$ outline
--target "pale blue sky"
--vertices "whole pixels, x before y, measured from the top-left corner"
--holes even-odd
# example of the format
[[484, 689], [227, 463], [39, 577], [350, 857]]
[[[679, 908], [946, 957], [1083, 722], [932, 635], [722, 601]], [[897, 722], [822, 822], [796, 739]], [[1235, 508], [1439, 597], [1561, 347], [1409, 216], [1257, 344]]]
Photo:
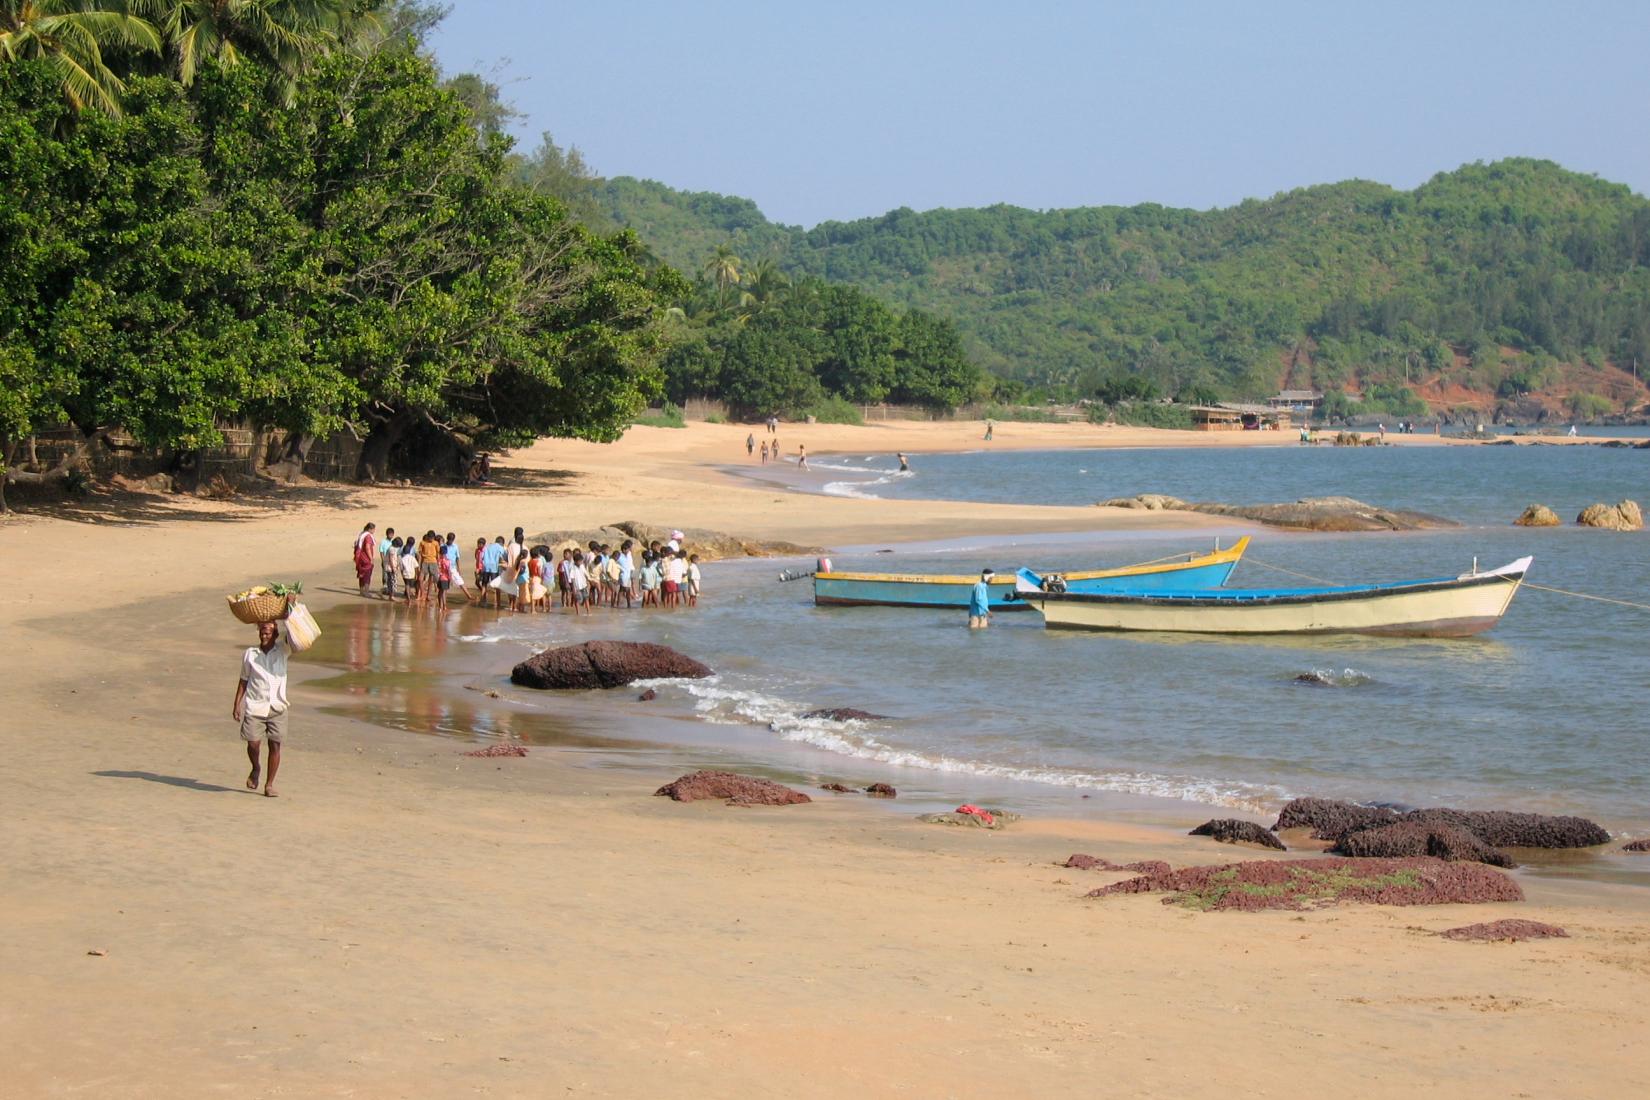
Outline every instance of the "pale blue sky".
[[530, 147], [542, 130], [580, 148], [596, 171], [751, 198], [773, 220], [805, 225], [881, 214], [893, 208], [969, 207], [1002, 202], [1034, 208], [1145, 202], [1206, 209], [1309, 184], [1359, 177], [1407, 188], [1468, 161], [1533, 155], [1650, 192], [1650, 0], [1347, 3], [1301, 2], [1021, 3], [825, 0], [810, 3], [457, 0], [432, 42], [445, 69], [488, 73], [526, 116], [517, 132]]

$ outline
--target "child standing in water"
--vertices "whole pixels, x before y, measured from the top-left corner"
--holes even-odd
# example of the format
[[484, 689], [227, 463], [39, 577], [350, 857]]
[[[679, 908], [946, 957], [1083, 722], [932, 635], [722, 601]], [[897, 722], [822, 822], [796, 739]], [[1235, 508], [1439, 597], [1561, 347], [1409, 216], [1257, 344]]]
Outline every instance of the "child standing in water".
[[689, 555], [687, 570], [687, 602], [689, 607], [696, 607], [701, 583], [701, 575], [698, 554]]

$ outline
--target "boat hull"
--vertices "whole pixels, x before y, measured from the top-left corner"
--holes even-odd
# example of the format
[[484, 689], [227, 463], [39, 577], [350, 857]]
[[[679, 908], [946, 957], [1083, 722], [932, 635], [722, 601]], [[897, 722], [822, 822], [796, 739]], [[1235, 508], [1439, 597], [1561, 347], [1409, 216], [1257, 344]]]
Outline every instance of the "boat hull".
[[1027, 601], [1043, 613], [1047, 627], [1066, 629], [1243, 635], [1352, 633], [1404, 637], [1467, 637], [1489, 629], [1501, 619], [1523, 579], [1528, 559], [1492, 573], [1358, 588], [1303, 590], [1227, 590], [1221, 593], [1097, 594], [1026, 594]]
[[[832, 573], [814, 575], [814, 602], [821, 606], [880, 606], [963, 609], [968, 606], [977, 577], [972, 575]], [[1136, 592], [1209, 588], [1224, 584], [1241, 558], [1248, 541], [1245, 537], [1229, 549], [1180, 561], [1065, 574], [1070, 591], [1105, 591], [1116, 590]], [[1028, 604], [1016, 590], [1017, 577], [1011, 574], [997, 578], [989, 587], [992, 611], [1025, 610]]]

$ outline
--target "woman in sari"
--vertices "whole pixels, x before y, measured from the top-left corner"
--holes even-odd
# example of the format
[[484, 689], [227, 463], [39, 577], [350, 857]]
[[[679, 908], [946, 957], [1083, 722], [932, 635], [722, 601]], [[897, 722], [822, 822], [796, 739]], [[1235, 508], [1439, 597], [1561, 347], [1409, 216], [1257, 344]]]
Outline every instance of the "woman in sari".
[[375, 533], [375, 524], [368, 522], [354, 543], [353, 554], [354, 564], [361, 596], [366, 598], [371, 581], [375, 560], [378, 554], [378, 545]]

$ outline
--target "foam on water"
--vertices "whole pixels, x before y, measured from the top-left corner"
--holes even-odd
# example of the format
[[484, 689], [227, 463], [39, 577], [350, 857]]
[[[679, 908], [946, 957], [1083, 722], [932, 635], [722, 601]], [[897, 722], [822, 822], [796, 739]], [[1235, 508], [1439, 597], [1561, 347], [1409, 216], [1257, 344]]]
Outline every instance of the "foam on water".
[[880, 740], [873, 731], [879, 723], [802, 717], [811, 707], [765, 692], [728, 686], [721, 675], [704, 680], [668, 680], [638, 681], [635, 686], [680, 691], [694, 701], [695, 712], [704, 720], [719, 724], [765, 726], [784, 740], [875, 763], [944, 773], [1084, 790], [1104, 791], [1191, 801], [1259, 813], [1268, 812], [1295, 795], [1280, 786], [1228, 782], [1204, 777], [1131, 771], [1093, 772], [1078, 769], [1046, 768], [965, 758], [949, 754], [897, 747]]

